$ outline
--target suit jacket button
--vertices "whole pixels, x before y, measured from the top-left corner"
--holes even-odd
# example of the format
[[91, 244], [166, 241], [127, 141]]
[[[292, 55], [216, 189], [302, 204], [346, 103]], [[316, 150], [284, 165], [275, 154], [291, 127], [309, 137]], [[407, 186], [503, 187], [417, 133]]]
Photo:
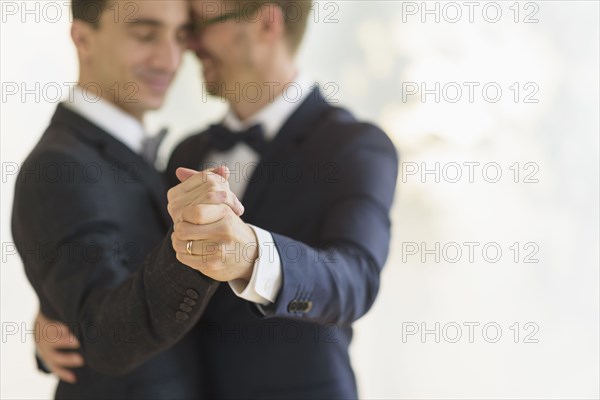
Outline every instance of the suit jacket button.
[[191, 306], [195, 306], [197, 303], [196, 301], [188, 297], [185, 297], [184, 300], [185, 303]]
[[175, 315], [178, 320], [187, 320], [189, 317], [190, 316], [186, 313], [181, 311], [177, 311]]
[[305, 305], [304, 313], [308, 313], [312, 308], [313, 304], [312, 301], [309, 301], [305, 302], [306, 306]]
[[298, 309], [298, 302], [296, 301], [291, 301], [288, 305], [288, 312], [296, 312]]
[[179, 307], [180, 309], [181, 310], [185, 312], [190, 312], [192, 311], [192, 307], [187, 304], [183, 303], [181, 303]]
[[187, 289], [186, 291], [186, 295], [192, 299], [197, 300], [199, 296], [197, 292], [195, 290], [191, 289]]

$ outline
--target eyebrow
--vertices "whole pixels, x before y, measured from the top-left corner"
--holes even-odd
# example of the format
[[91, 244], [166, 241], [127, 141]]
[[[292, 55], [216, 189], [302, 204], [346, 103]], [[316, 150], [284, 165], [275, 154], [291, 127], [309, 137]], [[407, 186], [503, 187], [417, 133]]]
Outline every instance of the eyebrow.
[[132, 26], [146, 25], [153, 26], [161, 26], [164, 24], [163, 23], [157, 20], [149, 19], [130, 19], [126, 21], [126, 24]]
[[[142, 26], [161, 27], [165, 25], [165, 24], [158, 20], [150, 19], [131, 19], [125, 22], [127, 26]], [[191, 29], [193, 26], [193, 22], [189, 21], [179, 26], [179, 29]]]

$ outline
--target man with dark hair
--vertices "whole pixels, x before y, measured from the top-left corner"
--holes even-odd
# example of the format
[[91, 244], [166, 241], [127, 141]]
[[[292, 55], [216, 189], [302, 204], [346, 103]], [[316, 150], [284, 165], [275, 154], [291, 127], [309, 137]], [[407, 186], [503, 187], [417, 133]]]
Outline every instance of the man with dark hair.
[[115, 3], [108, 0], [71, 0], [71, 8], [73, 19], [89, 23], [96, 27], [99, 26], [101, 18], [106, 7], [110, 5], [115, 6]]
[[[194, 325], [188, 321], [199, 315], [216, 289], [215, 282], [177, 262], [167, 232], [172, 223], [166, 211], [166, 189], [163, 178], [153, 167], [157, 144], [144, 130], [142, 120], [145, 113], [160, 107], [179, 67], [189, 39], [190, 25], [188, 1], [174, 0], [86, 1], [76, 0], [71, 34], [79, 59], [80, 73], [77, 86], [66, 102], [59, 104], [48, 128], [23, 165], [16, 183], [12, 222], [13, 236], [27, 274], [39, 298], [41, 312], [51, 320], [65, 322], [71, 330], [59, 328], [63, 336], [57, 346], [74, 349], [81, 345], [81, 354], [59, 351], [41, 351], [49, 367], [61, 377], [55, 398], [198, 398], [201, 384], [196, 340], [187, 334]], [[218, 201], [241, 213], [242, 207], [232, 194], [226, 198], [217, 198], [214, 193], [229, 191], [224, 168], [205, 172], [205, 192], [192, 201]], [[94, 18], [84, 16], [95, 5], [105, 12]], [[81, 367], [71, 371], [65, 367]]]

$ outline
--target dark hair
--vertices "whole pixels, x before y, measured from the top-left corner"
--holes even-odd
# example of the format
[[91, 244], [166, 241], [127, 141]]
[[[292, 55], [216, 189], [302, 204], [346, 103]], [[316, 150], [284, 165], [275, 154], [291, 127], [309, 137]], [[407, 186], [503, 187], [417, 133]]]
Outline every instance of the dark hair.
[[110, 0], [71, 0], [73, 19], [83, 21], [91, 24], [97, 27], [103, 12], [106, 8]]

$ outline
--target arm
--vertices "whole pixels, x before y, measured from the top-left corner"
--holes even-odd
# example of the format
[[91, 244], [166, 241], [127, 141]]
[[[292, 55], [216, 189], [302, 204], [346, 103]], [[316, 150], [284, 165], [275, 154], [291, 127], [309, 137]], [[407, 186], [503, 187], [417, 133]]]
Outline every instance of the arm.
[[[318, 235], [310, 245], [280, 234], [271, 233], [279, 256], [281, 271], [281, 284], [274, 303], [262, 306], [261, 311], [268, 317], [297, 318], [320, 323], [349, 324], [366, 313], [374, 302], [379, 288], [379, 276], [387, 257], [390, 239], [390, 226], [389, 213], [396, 185], [398, 160], [394, 146], [383, 132], [370, 126], [353, 125], [361, 134], [347, 136], [345, 143], [331, 148], [339, 148], [333, 161], [340, 167], [336, 183], [323, 183], [322, 190], [327, 200], [323, 210], [311, 210], [322, 215], [322, 223]], [[199, 245], [193, 255], [184, 254], [184, 244], [189, 240], [200, 241], [209, 236], [221, 243], [238, 244], [244, 247], [258, 242], [243, 234], [249, 227], [230, 213], [220, 214], [213, 219], [201, 217], [190, 210], [182, 222], [176, 224], [173, 245], [180, 261], [219, 281], [249, 280], [257, 257], [244, 259], [245, 263], [224, 263], [215, 251], [204, 251]], [[207, 224], [222, 225], [220, 230], [206, 228]], [[295, 251], [284, 251], [292, 247]]]
[[[42, 313], [68, 324], [79, 341], [86, 364], [100, 372], [113, 375], [127, 373], [153, 355], [168, 348], [182, 338], [196, 323], [218, 285], [215, 281], [178, 263], [170, 244], [169, 235], [151, 252], [137, 271], [132, 273], [115, 247], [122, 247], [126, 243], [118, 243], [119, 229], [107, 203], [106, 191], [113, 188], [98, 182], [85, 181], [81, 170], [85, 165], [63, 154], [46, 152], [33, 161], [42, 170], [57, 166], [64, 167], [58, 180], [20, 178], [17, 185], [13, 218], [13, 232], [17, 247], [24, 260], [26, 271], [41, 298], [46, 299], [42, 304]], [[180, 309], [182, 302], [191, 306], [185, 312]]]
[[[267, 317], [279, 317], [296, 318], [322, 323], [349, 324], [361, 317], [370, 309], [378, 293], [380, 273], [386, 261], [390, 243], [390, 224], [389, 213], [395, 190], [398, 166], [398, 159], [394, 146], [383, 132], [371, 128], [344, 145], [337, 155], [335, 161], [339, 167], [339, 174], [336, 183], [327, 183], [324, 190], [332, 200], [325, 212], [319, 235], [311, 246], [286, 236], [273, 233], [273, 240], [280, 256], [283, 282], [276, 300], [273, 304], [261, 308]], [[281, 250], [294, 247], [294, 252]]]

